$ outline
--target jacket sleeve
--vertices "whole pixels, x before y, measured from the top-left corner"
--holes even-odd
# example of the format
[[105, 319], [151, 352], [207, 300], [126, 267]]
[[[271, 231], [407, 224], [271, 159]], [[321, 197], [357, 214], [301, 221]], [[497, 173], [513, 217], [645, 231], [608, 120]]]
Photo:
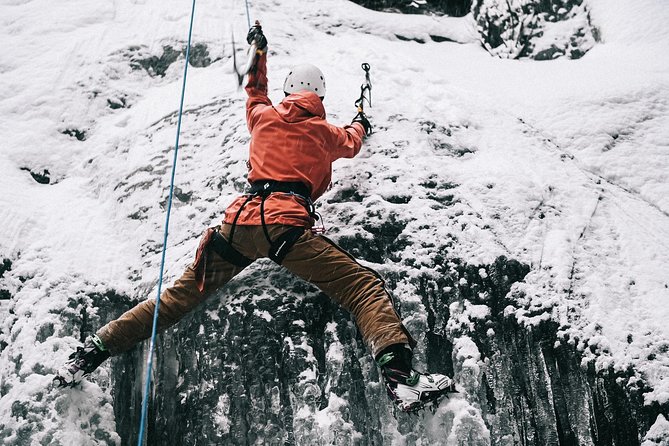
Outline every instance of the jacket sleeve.
[[260, 110], [266, 106], [273, 105], [267, 95], [268, 90], [267, 71], [266, 62], [267, 64], [267, 53], [265, 52], [256, 56], [256, 63], [249, 73], [247, 83], [245, 89], [248, 95], [246, 107], [246, 115], [249, 131], [251, 131], [257, 122]]
[[330, 149], [332, 156], [332, 161], [341, 158], [353, 158], [358, 154], [362, 146], [363, 138], [365, 134], [364, 127], [359, 123], [354, 123], [343, 127], [339, 127], [329, 124], [332, 137], [332, 145]]

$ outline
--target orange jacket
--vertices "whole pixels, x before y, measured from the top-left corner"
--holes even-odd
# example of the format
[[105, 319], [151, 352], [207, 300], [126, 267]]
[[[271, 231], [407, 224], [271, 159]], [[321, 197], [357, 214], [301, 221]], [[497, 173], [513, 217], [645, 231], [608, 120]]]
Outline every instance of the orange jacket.
[[[326, 190], [331, 182], [332, 162], [340, 158], [351, 158], [359, 153], [365, 133], [363, 126], [357, 122], [342, 128], [328, 123], [325, 118], [326, 114], [321, 100], [314, 92], [302, 91], [286, 96], [281, 103], [275, 107], [267, 96], [266, 53], [258, 56], [255, 67], [249, 75], [246, 89], [248, 96], [246, 111], [247, 123], [251, 136], [248, 181], [271, 180], [286, 182], [302, 182], [310, 189], [312, 201], [318, 199]], [[310, 227], [314, 222], [304, 207], [302, 199], [294, 195], [283, 193], [273, 193], [265, 201], [265, 224], [278, 224]], [[240, 225], [260, 225], [260, 197], [256, 197], [243, 208], [237, 223]], [[224, 223], [232, 223], [240, 207], [246, 200], [246, 196], [240, 196], [226, 209]]]

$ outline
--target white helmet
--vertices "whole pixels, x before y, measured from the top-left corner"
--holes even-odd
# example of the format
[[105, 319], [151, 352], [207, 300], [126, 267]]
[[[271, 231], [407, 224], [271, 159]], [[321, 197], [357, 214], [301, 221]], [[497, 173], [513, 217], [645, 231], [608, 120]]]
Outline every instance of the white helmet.
[[285, 80], [283, 89], [286, 94], [290, 94], [301, 91], [306, 90], [316, 93], [319, 97], [324, 98], [326, 91], [326, 87], [323, 74], [320, 69], [313, 65], [309, 64], [302, 65], [299, 65], [291, 69]]

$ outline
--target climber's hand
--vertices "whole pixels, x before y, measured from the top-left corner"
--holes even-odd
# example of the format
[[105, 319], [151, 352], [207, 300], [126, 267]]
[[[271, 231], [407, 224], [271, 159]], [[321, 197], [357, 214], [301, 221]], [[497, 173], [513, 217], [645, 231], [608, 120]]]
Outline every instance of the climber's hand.
[[257, 49], [264, 52], [267, 48], [268, 43], [266, 38], [262, 30], [260, 23], [257, 20], [256, 23], [253, 27], [251, 27], [247, 35], [247, 42], [251, 45], [254, 41], [257, 45]]
[[373, 128], [367, 117], [364, 112], [361, 111], [353, 118], [352, 123], [360, 123], [363, 127], [367, 136], [371, 135], [373, 130]]

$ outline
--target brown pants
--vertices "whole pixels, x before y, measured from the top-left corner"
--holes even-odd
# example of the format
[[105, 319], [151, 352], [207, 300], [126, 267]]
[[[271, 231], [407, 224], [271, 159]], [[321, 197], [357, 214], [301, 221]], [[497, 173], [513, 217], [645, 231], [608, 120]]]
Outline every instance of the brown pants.
[[[413, 340], [401, 322], [381, 279], [374, 271], [357, 263], [353, 257], [324, 237], [315, 236], [308, 230], [297, 240], [281, 265], [301, 278], [312, 283], [354, 316], [363, 338], [374, 356], [392, 344], [415, 344]], [[191, 264], [179, 279], [162, 293], [159, 309], [158, 330], [161, 331], [173, 325], [236, 275], [244, 269], [224, 260], [212, 251], [208, 256], [205, 273], [204, 292], [198, 290], [195, 270]], [[155, 299], [149, 299], [139, 304], [99, 330], [98, 335], [112, 355], [123, 352], [151, 335], [155, 303]], [[233, 245], [241, 254], [253, 260], [267, 256], [269, 245], [261, 226], [236, 226]], [[268, 228], [272, 241], [291, 227], [271, 224]], [[227, 240], [231, 225], [224, 225], [220, 231]]]

